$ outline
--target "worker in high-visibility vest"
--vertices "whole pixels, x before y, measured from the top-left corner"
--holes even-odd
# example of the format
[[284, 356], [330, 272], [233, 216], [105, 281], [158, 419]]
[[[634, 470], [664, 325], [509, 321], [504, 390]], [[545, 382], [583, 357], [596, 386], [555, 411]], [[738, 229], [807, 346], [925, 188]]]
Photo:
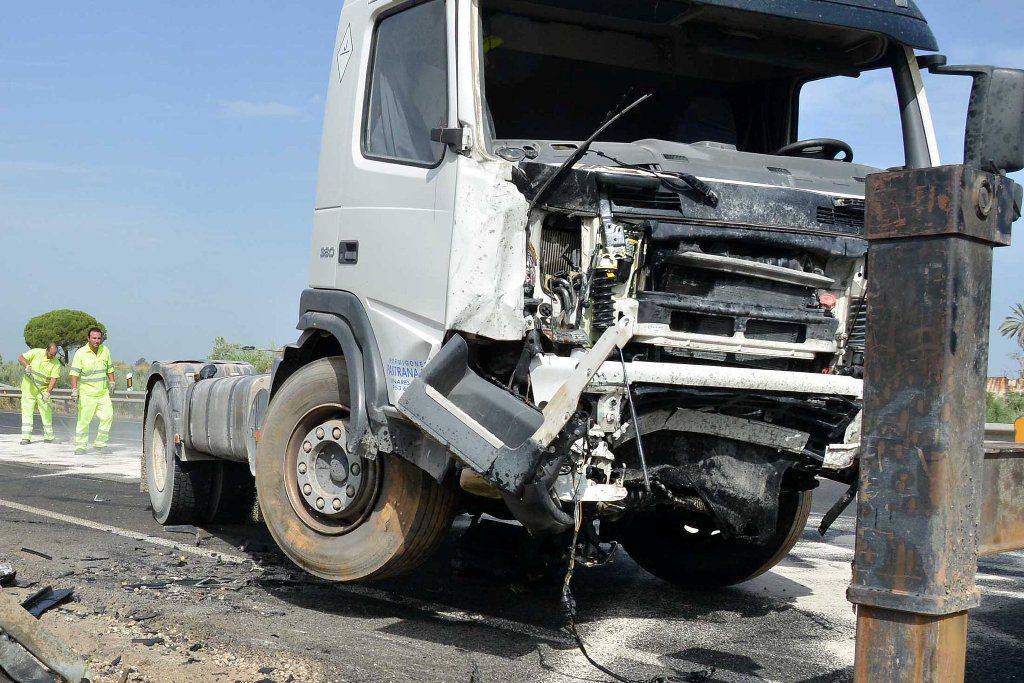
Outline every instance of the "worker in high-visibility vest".
[[90, 426], [94, 415], [99, 422], [94, 448], [100, 450], [106, 448], [113, 420], [113, 409], [111, 397], [115, 387], [115, 374], [108, 347], [103, 344], [103, 331], [96, 327], [89, 329], [87, 345], [77, 350], [71, 364], [70, 373], [72, 388], [71, 397], [78, 402], [76, 429], [75, 454], [83, 454], [87, 452]]
[[19, 356], [18, 361], [22, 366], [24, 374], [21, 385], [22, 434], [21, 445], [30, 444], [33, 430], [34, 415], [37, 408], [41, 418], [44, 442], [54, 442], [52, 418], [52, 410], [51, 393], [57, 382], [60, 372], [60, 362], [57, 357], [57, 344], [52, 342], [45, 348], [34, 348]]

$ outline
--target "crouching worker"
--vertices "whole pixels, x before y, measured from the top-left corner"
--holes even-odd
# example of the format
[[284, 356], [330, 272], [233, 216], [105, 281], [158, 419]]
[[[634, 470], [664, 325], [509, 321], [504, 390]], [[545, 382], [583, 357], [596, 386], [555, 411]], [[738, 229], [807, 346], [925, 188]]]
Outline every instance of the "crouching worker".
[[45, 348], [32, 349], [19, 356], [18, 361], [23, 367], [24, 376], [21, 383], [22, 445], [29, 444], [32, 437], [34, 417], [37, 407], [41, 418], [44, 442], [54, 442], [52, 415], [51, 393], [57, 382], [60, 372], [60, 362], [57, 358], [57, 344], [52, 342]]
[[71, 364], [70, 373], [72, 388], [72, 398], [77, 401], [76, 443], [75, 454], [87, 453], [90, 425], [95, 415], [99, 422], [94, 447], [98, 450], [106, 449], [113, 420], [113, 408], [111, 398], [115, 384], [115, 377], [109, 349], [103, 343], [103, 333], [97, 326], [89, 329], [87, 345], [79, 349], [75, 354]]

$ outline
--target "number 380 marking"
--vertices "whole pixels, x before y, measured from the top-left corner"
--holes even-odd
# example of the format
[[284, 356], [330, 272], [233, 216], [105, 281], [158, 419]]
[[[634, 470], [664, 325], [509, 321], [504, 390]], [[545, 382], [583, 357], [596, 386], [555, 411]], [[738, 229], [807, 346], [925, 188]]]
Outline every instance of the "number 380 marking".
[[332, 245], [331, 247], [321, 247], [320, 252], [320, 258], [333, 258], [335, 255], [335, 249]]

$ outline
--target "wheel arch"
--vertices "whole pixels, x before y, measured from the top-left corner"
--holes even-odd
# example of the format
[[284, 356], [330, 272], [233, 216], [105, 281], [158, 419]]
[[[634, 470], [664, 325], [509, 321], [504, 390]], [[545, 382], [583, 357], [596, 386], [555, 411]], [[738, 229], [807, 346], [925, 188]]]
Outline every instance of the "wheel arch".
[[376, 339], [362, 303], [350, 291], [307, 289], [301, 294], [298, 328], [302, 333], [296, 342], [285, 347], [281, 358], [276, 361], [272, 371], [271, 388], [271, 401], [286, 380], [300, 368], [322, 358], [339, 355], [345, 358], [348, 369], [351, 418], [352, 429], [349, 434], [349, 447], [354, 448], [371, 427], [376, 430], [386, 429], [387, 423], [383, 409], [389, 404], [383, 367]]

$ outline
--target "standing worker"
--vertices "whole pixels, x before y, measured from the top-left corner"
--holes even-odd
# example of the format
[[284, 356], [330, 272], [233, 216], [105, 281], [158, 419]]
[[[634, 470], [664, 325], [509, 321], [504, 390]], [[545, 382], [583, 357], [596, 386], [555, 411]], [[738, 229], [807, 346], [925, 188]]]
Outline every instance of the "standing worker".
[[44, 443], [51, 443], [55, 440], [52, 422], [52, 412], [51, 393], [57, 382], [60, 372], [60, 362], [56, 357], [58, 348], [56, 343], [52, 342], [44, 348], [32, 349], [19, 356], [18, 361], [23, 367], [24, 375], [21, 385], [22, 432], [21, 445], [30, 444], [33, 428], [34, 414], [37, 407], [42, 421]]
[[75, 454], [83, 454], [87, 451], [90, 425], [94, 416], [98, 419], [99, 423], [94, 446], [97, 451], [106, 448], [113, 419], [113, 409], [111, 397], [115, 387], [115, 377], [109, 349], [103, 343], [103, 333], [97, 326], [89, 329], [87, 345], [77, 350], [72, 361], [70, 372], [72, 389], [71, 397], [78, 402], [76, 429], [76, 443]]

